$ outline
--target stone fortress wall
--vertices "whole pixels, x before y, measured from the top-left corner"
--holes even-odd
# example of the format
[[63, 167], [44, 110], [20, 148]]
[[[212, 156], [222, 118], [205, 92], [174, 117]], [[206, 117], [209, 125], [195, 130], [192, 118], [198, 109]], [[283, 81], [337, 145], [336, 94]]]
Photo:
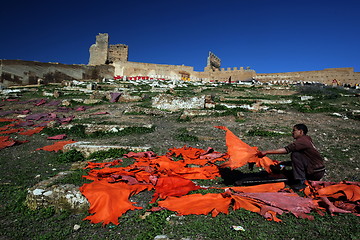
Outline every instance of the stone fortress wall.
[[136, 77], [140, 76], [158, 79], [211, 82], [228, 82], [251, 81], [256, 80], [262, 82], [269, 82], [277, 84], [312, 83], [321, 83], [329, 85], [341, 85], [354, 86], [360, 84], [360, 72], [354, 72], [354, 68], [329, 68], [317, 71], [288, 72], [282, 73], [256, 73], [254, 69], [240, 67], [228, 68], [221, 68], [221, 60], [210, 51], [209, 54], [207, 64], [203, 71], [194, 71], [194, 67], [182, 65], [171, 65], [148, 63], [132, 62], [128, 61], [129, 49], [127, 45], [123, 44], [109, 45], [109, 37], [107, 33], [101, 33], [96, 36], [96, 43], [89, 48], [90, 56], [88, 65], [69, 65], [57, 63], [44, 63], [31, 61], [15, 60], [0, 60], [0, 86], [6, 87], [16, 85], [26, 85], [37, 84], [40, 79], [45, 83], [53, 83], [60, 82], [64, 80], [84, 80], [110, 78], [117, 76]]
[[[168, 65], [147, 63], [131, 62], [127, 61], [128, 57], [128, 46], [123, 44], [104, 46], [104, 42], [108, 43], [109, 37], [107, 33], [99, 34], [96, 38], [96, 43], [91, 46], [90, 51], [90, 56], [89, 65], [108, 64], [114, 66], [115, 75], [131, 77], [142, 76], [148, 76], [154, 78], [163, 78], [173, 80], [184, 80], [210, 82], [233, 82], [255, 80], [262, 82], [270, 82], [279, 84], [300, 83], [298, 82], [312, 83], [316, 82], [331, 85], [333, 85], [335, 81], [337, 85], [343, 85], [345, 84], [353, 86], [360, 83], [360, 72], [354, 72], [354, 68], [328, 68], [323, 70], [313, 71], [292, 72], [278, 73], [257, 73], [252, 69], [240, 67], [228, 68], [221, 68], [221, 60], [212, 53], [209, 53], [207, 65], [202, 72], [194, 71], [193, 67], [181, 65]], [[121, 49], [115, 52], [114, 48]], [[108, 56], [107, 60], [103, 56]]]
[[84, 65], [71, 65], [56, 63], [47, 63], [31, 61], [17, 60], [0, 60], [0, 87], [6, 87], [20, 85], [37, 85], [40, 81], [45, 84], [50, 83], [60, 83], [64, 80], [84, 80], [108, 78], [113, 78], [114, 67], [109, 65], [88, 66]]

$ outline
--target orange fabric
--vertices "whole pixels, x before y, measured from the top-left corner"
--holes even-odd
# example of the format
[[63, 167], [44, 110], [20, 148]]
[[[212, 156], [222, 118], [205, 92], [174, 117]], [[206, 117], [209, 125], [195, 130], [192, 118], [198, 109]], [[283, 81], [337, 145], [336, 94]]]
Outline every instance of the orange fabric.
[[0, 134], [8, 134], [15, 133], [19, 132], [24, 131], [24, 128], [19, 128], [15, 129], [12, 129], [5, 131], [0, 132]]
[[176, 211], [180, 215], [187, 215], [192, 214], [199, 215], [203, 214], [206, 215], [211, 213], [213, 218], [219, 214], [219, 213], [223, 213], [228, 214], [229, 208], [232, 198], [229, 196], [221, 194], [209, 193], [204, 195], [200, 194], [196, 194], [188, 195], [180, 197], [169, 197], [165, 200], [158, 202], [159, 206], [167, 209], [172, 211]]
[[62, 150], [64, 146], [68, 144], [74, 143], [77, 142], [72, 140], [68, 140], [66, 141], [60, 141], [55, 143], [51, 145], [45, 146], [41, 148], [36, 149], [36, 150], [53, 151], [57, 152], [58, 151]]
[[350, 201], [355, 202], [360, 200], [360, 186], [341, 183], [339, 184], [333, 185], [322, 188], [318, 190], [317, 191], [318, 196], [321, 197], [331, 197], [335, 198], [346, 197], [346, 199]]
[[109, 183], [104, 181], [95, 181], [89, 184], [85, 184], [79, 189], [89, 201], [90, 205], [89, 213], [94, 214], [83, 219], [85, 220], [89, 220], [93, 223], [101, 223], [101, 222], [105, 225], [111, 223], [118, 225], [119, 223], [117, 218], [121, 216], [129, 210], [142, 209], [133, 205], [137, 202], [132, 202], [128, 200], [131, 196], [144, 190], [150, 186], [144, 185], [129, 185], [125, 183], [121, 182], [114, 184]]
[[151, 203], [154, 203], [159, 197], [163, 199], [167, 198], [169, 196], [182, 196], [187, 194], [191, 191], [201, 189], [201, 187], [196, 185], [190, 180], [179, 177], [174, 176], [172, 177], [160, 177], [157, 181], [156, 185], [155, 186], [155, 192], [152, 200]]
[[[225, 194], [208, 194], [204, 195], [198, 194], [184, 195], [194, 190], [201, 189], [190, 179], [213, 179], [219, 175], [218, 167], [210, 162], [199, 161], [199, 167], [189, 167], [207, 154], [214, 154], [208, 159], [229, 159], [226, 154], [222, 155], [212, 151], [205, 151], [194, 148], [185, 147], [178, 149], [174, 148], [167, 154], [163, 156], [156, 156], [145, 154], [134, 155], [135, 162], [127, 167], [116, 166], [120, 164], [121, 159], [106, 163], [89, 163], [87, 168], [91, 169], [85, 178], [95, 181], [90, 184], [85, 184], [80, 190], [89, 201], [91, 205], [89, 213], [95, 213], [85, 219], [95, 223], [103, 222], [103, 224], [113, 223], [118, 225], [118, 218], [128, 210], [139, 209], [134, 203], [129, 201], [129, 197], [143, 190], [155, 189], [152, 202], [160, 198], [165, 200], [158, 201], [159, 208], [165, 208], [181, 215], [196, 214], [212, 214], [213, 218], [220, 213], [228, 214], [229, 208], [236, 210], [241, 208], [258, 213], [268, 220], [279, 222], [278, 216], [286, 212], [291, 212], [297, 217], [313, 219], [308, 213], [312, 210], [318, 211], [322, 210], [318, 203], [325, 200], [328, 205], [340, 212], [337, 208], [333, 207], [328, 199], [320, 196], [345, 197], [358, 202], [359, 196], [358, 188], [360, 184], [341, 184], [337, 186], [328, 183], [323, 185], [330, 188], [320, 191], [321, 195], [316, 191], [324, 186], [320, 187], [312, 191], [313, 198], [303, 198], [292, 192], [286, 192], [284, 183], [272, 183], [254, 186], [226, 188]], [[249, 162], [243, 155], [236, 155], [237, 149], [244, 149], [250, 152], [254, 149], [239, 141], [235, 141], [229, 144], [230, 148], [229, 155], [242, 157], [245, 163]], [[254, 158], [252, 159], [260, 166], [270, 165], [271, 160], [262, 162]], [[355, 208], [353, 202], [342, 205], [347, 208], [358, 209], [360, 207]], [[182, 156], [181, 160], [173, 161], [171, 155]], [[236, 157], [227, 163], [238, 165]], [[347, 185], [356, 185], [357, 187], [349, 186]], [[238, 142], [240, 147], [235, 146]]]
[[252, 186], [241, 186], [230, 187], [230, 189], [236, 192], [277, 192], [286, 187], [284, 182], [280, 182], [278, 183], [273, 183], [263, 184]]
[[39, 127], [32, 129], [22, 132], [18, 133], [21, 135], [23, 135], [32, 136], [34, 134], [41, 132], [45, 127]]
[[9, 129], [11, 127], [13, 127], [17, 124], [13, 123], [11, 124], [9, 124], [2, 127], [0, 127], [0, 130], [3, 131]]
[[11, 137], [7, 136], [0, 136], [0, 149], [7, 148], [5, 147], [13, 146], [16, 142], [13, 140], [9, 138]]
[[9, 122], [18, 121], [18, 119], [10, 119], [4, 118], [0, 118], [0, 122]]
[[256, 155], [258, 151], [257, 147], [250, 147], [249, 145], [242, 141], [226, 127], [222, 126], [215, 126], [215, 128], [221, 129], [226, 131], [226, 145], [228, 149], [228, 153], [230, 157], [229, 161], [221, 165], [222, 168], [229, 167], [233, 169], [241, 167], [249, 163], [256, 163], [258, 167], [262, 167], [268, 172], [270, 172], [270, 165], [275, 164], [269, 157], [260, 158]]

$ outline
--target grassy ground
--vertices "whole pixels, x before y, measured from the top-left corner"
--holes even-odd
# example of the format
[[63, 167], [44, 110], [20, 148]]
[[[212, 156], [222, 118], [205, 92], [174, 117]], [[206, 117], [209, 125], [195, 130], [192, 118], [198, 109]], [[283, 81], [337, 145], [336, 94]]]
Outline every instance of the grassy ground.
[[[58, 173], [70, 169], [71, 162], [62, 159], [60, 153], [33, 150], [49, 144], [43, 135], [36, 134], [25, 138], [31, 142], [0, 150], [0, 239], [152, 239], [156, 236], [165, 234], [172, 239], [295, 239], [360, 239], [359, 217], [349, 214], [342, 214], [321, 216], [316, 213], [312, 213], [316, 219], [312, 221], [297, 218], [289, 213], [279, 217], [284, 221], [277, 223], [267, 221], [258, 214], [243, 210], [232, 211], [227, 215], [221, 214], [214, 218], [202, 215], [176, 216], [175, 212], [165, 211], [155, 212], [144, 219], [140, 218], [152, 205], [147, 204], [151, 198], [151, 193], [147, 192], [134, 196], [133, 200], [144, 206], [144, 210], [130, 211], [119, 219], [119, 226], [109, 225], [105, 227], [82, 220], [88, 213], [75, 214], [70, 212], [57, 212], [52, 208], [41, 209], [34, 211], [27, 208], [24, 203], [28, 188]], [[330, 181], [350, 180], [359, 182], [359, 147], [360, 125], [357, 119], [349, 119], [347, 123], [340, 119], [328, 115], [335, 110], [343, 115], [350, 114], [350, 110], [359, 110], [359, 98], [343, 96], [349, 92], [335, 89], [323, 90], [307, 88], [297, 89], [295, 95], [281, 95], [277, 97], [269, 97], [256, 89], [246, 88], [232, 89], [227, 86], [209, 91], [216, 95], [238, 92], [241, 97], [255, 99], [257, 94], [264, 99], [295, 98], [294, 104], [273, 106], [274, 109], [282, 109], [292, 114], [274, 115], [270, 113], [262, 113], [244, 112], [245, 119], [240, 122], [236, 122], [232, 112], [227, 116], [215, 116], [216, 120], [210, 124], [217, 123], [227, 125], [247, 143], [262, 148], [272, 148], [290, 140], [286, 131], [290, 131], [292, 123], [305, 119], [318, 129], [316, 143], [326, 158], [328, 171], [325, 180]], [[137, 131], [129, 132], [127, 136], [102, 136], [100, 141], [127, 143], [136, 140], [139, 145], [152, 139], [154, 149], [166, 152], [165, 146], [185, 144], [196, 147], [215, 146], [225, 145], [222, 132], [218, 137], [203, 126], [207, 124], [207, 119], [193, 119], [182, 122], [177, 121], [178, 114], [168, 121], [160, 117], [155, 130], [147, 132]], [[297, 100], [298, 94], [311, 95], [314, 99], [304, 103]], [[246, 231], [234, 231], [231, 226], [242, 226]], [[81, 135], [81, 140], [93, 140], [94, 136]], [[80, 172], [75, 179], [70, 179], [81, 186]], [[222, 185], [221, 179], [204, 183]], [[80, 230], [74, 230], [74, 225], [80, 225]], [[169, 134], [166, 138], [161, 130]], [[19, 140], [26, 137], [18, 135]], [[108, 119], [111, 123], [115, 119]], [[157, 146], [155, 142], [162, 142]]]

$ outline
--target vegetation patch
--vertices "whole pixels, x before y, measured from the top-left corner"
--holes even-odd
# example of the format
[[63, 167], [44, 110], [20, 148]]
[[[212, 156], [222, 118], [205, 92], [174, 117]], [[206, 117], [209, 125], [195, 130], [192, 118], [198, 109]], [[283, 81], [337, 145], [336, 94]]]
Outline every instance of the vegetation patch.
[[285, 133], [279, 132], [271, 131], [260, 129], [255, 128], [250, 130], [245, 134], [248, 136], [255, 136], [272, 137], [277, 136], [290, 135]]
[[91, 159], [97, 161], [101, 161], [103, 160], [113, 158], [111, 159], [121, 158], [124, 156], [122, 155], [129, 153], [130, 151], [129, 149], [119, 148], [110, 148], [112, 149], [105, 150], [101, 150], [90, 154], [90, 155], [86, 158], [90, 160]]
[[187, 129], [185, 128], [181, 128], [177, 130], [177, 134], [175, 135], [175, 139], [183, 142], [198, 142], [199, 140], [197, 136], [191, 135]]
[[56, 158], [57, 162], [62, 163], [69, 163], [73, 162], [84, 161], [85, 159], [85, 158], [81, 152], [75, 149], [73, 149], [69, 151], [64, 153], [60, 153]]

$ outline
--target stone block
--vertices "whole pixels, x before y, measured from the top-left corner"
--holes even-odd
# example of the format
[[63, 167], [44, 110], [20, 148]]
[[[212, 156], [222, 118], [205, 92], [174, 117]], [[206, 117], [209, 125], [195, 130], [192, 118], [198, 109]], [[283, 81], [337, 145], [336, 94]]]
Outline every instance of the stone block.
[[159, 109], [171, 111], [171, 112], [178, 111], [182, 109], [204, 109], [205, 103], [205, 96], [185, 97], [178, 97], [166, 94], [160, 94], [152, 99], [152, 107]]

